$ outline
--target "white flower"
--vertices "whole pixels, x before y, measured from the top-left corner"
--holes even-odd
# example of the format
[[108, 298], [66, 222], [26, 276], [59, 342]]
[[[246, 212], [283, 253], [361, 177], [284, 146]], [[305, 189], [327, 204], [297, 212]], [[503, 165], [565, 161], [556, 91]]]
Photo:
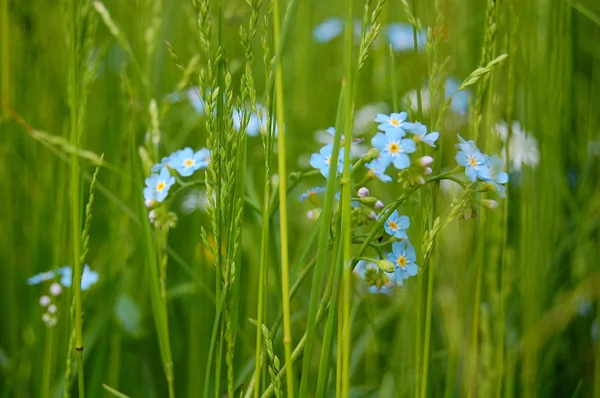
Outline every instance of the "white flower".
[[61, 294], [62, 290], [62, 286], [58, 283], [54, 282], [50, 287], [50, 292], [53, 296], [57, 296]]
[[56, 305], [52, 304], [48, 306], [48, 313], [52, 314], [56, 313], [57, 308]]
[[[522, 129], [520, 123], [515, 120], [512, 124], [512, 134], [509, 145], [510, 153], [511, 168], [516, 171], [520, 171], [523, 164], [533, 168], [537, 167], [539, 163], [539, 155], [538, 144], [535, 138], [530, 135], [530, 133]], [[505, 143], [505, 147], [502, 150], [503, 159], [506, 160], [506, 143], [508, 136], [508, 126], [506, 122], [502, 121], [496, 125], [494, 130], [501, 140]]]
[[42, 297], [41, 295], [39, 302], [42, 307], [45, 307], [49, 305], [51, 301], [50, 297], [43, 295]]

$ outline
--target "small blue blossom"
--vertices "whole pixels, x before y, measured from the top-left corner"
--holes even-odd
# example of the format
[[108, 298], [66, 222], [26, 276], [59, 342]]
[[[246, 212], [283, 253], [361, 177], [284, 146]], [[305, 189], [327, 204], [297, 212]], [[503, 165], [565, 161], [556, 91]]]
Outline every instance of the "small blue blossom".
[[458, 91], [460, 84], [459, 82], [451, 78], [446, 78], [445, 89], [445, 98], [447, 99], [452, 96], [451, 103], [451, 107], [452, 111], [460, 115], [463, 115], [467, 113], [469, 102], [469, 92], [466, 90]]
[[401, 135], [402, 138], [405, 134], [403, 127], [408, 123], [404, 123], [407, 118], [407, 112], [402, 112], [400, 113], [393, 113], [389, 115], [378, 114], [374, 120], [376, 122], [380, 123], [378, 129], [385, 132], [390, 131], [398, 131]]
[[[404, 23], [392, 23], [386, 26], [386, 35], [389, 43], [394, 51], [410, 51], [414, 49], [414, 44], [413, 29], [412, 25]], [[419, 49], [423, 48], [427, 41], [426, 33], [424, 31], [417, 34], [417, 44]]]
[[427, 135], [427, 127], [419, 122], [414, 123], [410, 123], [406, 126], [406, 130], [413, 135], [413, 139], [417, 144], [421, 142], [431, 147], [436, 147], [435, 142], [439, 137], [439, 132], [432, 132]]
[[[268, 121], [267, 109], [261, 104], [256, 104], [257, 112], [251, 112], [246, 130], [247, 135], [253, 137], [258, 136], [261, 131], [266, 132], [268, 127], [267, 125]], [[235, 107], [232, 114], [234, 128], [239, 131], [241, 127], [241, 119], [242, 115], [240, 111]], [[275, 137], [277, 137], [278, 130], [278, 126], [275, 124]]]
[[160, 162], [152, 166], [151, 171], [153, 173], [158, 173], [163, 167], [167, 167], [170, 159], [170, 156], [166, 157], [163, 157]]
[[171, 176], [169, 170], [165, 167], [163, 167], [158, 174], [153, 174], [145, 180], [146, 186], [143, 191], [144, 198], [154, 200], [158, 202], [162, 202], [167, 196], [170, 188], [175, 182], [175, 178]]
[[187, 177], [192, 175], [197, 169], [205, 169], [208, 165], [210, 161], [210, 150], [203, 148], [194, 153], [191, 148], [186, 148], [173, 154], [169, 160], [169, 167], [175, 169], [182, 176]]
[[[93, 285], [98, 282], [99, 278], [99, 274], [96, 272], [91, 270], [89, 266], [85, 263], [83, 273], [81, 279], [81, 290], [85, 291], [89, 289]], [[71, 287], [72, 281], [72, 270], [70, 266], [63, 266], [57, 270], [57, 274], [61, 276], [60, 283], [65, 287]]]
[[401, 170], [409, 167], [411, 162], [408, 154], [416, 152], [416, 143], [411, 139], [401, 139], [405, 134], [403, 130], [398, 128], [398, 129], [387, 130], [385, 133], [377, 133], [373, 138], [371, 142], [374, 147], [380, 150], [381, 162], [385, 165], [393, 163], [396, 168]]
[[392, 179], [389, 175], [385, 174], [385, 172], [387, 165], [378, 160], [374, 160], [364, 165], [370, 170], [368, 172], [369, 176], [376, 177], [380, 180], [385, 183], [392, 181]]
[[302, 202], [307, 199], [314, 199], [317, 194], [322, 193], [326, 191], [326, 187], [314, 187], [305, 192], [298, 197], [298, 201]]
[[491, 174], [489, 168], [486, 163], [488, 159], [486, 155], [481, 153], [472, 140], [466, 142], [459, 134], [460, 143], [456, 145], [460, 151], [457, 153], [455, 158], [458, 164], [465, 167], [465, 174], [470, 181], [475, 182], [477, 177], [486, 180], [491, 179]]
[[187, 90], [187, 97], [190, 104], [199, 115], [204, 115], [204, 102], [199, 93], [199, 89], [198, 87], [194, 87]]
[[400, 216], [396, 209], [385, 222], [384, 226], [386, 233], [399, 239], [408, 239], [407, 235], [406, 230], [410, 225], [410, 219], [406, 216]]
[[494, 155], [487, 160], [486, 165], [488, 166], [491, 177], [488, 181], [490, 183], [494, 186], [494, 188], [498, 193], [500, 197], [505, 197], [506, 188], [503, 184], [507, 183], [509, 178], [507, 173], [503, 171], [504, 167], [504, 162], [496, 155]]
[[395, 284], [396, 278], [394, 273], [387, 273], [379, 270], [379, 269], [375, 263], [362, 260], [360, 260], [354, 269], [354, 273], [361, 279], [365, 280], [367, 271], [372, 270], [380, 273], [380, 277], [384, 279], [384, 283], [379, 290], [376, 285], [369, 286], [369, 292], [374, 294], [379, 293], [387, 294], [391, 294], [391, 290]]
[[392, 246], [392, 252], [388, 256], [388, 260], [395, 264], [396, 269], [395, 272], [396, 283], [400, 285], [403, 280], [418, 274], [418, 267], [416, 263], [416, 255], [414, 247], [408, 241], [394, 242]]
[[340, 35], [343, 31], [343, 22], [341, 18], [328, 18], [318, 25], [313, 29], [313, 39], [320, 43], [326, 43], [332, 40]]
[[27, 283], [30, 285], [36, 285], [54, 278], [54, 271], [48, 271], [40, 273], [39, 273], [27, 279]]
[[[329, 176], [329, 171], [333, 146], [334, 145], [330, 144], [325, 146], [320, 149], [320, 153], [314, 153], [311, 155], [310, 164], [313, 167], [320, 170], [321, 174], [326, 178], [330, 177]], [[340, 148], [338, 156], [337, 171], [338, 173], [342, 173], [344, 165], [343, 157], [344, 155], [344, 149]]]

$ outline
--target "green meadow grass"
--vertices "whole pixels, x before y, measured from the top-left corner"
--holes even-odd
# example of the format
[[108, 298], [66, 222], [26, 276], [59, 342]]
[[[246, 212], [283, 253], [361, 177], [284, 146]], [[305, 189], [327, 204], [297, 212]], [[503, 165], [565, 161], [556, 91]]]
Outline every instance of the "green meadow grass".
[[[0, 0], [0, 397], [308, 397], [600, 397], [599, 301], [600, 285], [600, 4], [593, 0], [442, 0], [332, 1], [298, 0], [82, 1]], [[360, 256], [376, 257], [382, 221], [358, 230], [351, 204], [360, 180], [347, 160], [341, 178], [326, 180], [308, 165], [308, 158], [322, 146], [313, 133], [335, 125], [333, 160], [350, 157], [350, 147], [341, 143], [366, 105], [387, 103], [387, 113], [403, 111], [440, 133], [437, 149], [418, 153], [435, 157], [430, 183], [420, 188], [370, 182], [370, 194], [410, 217], [409, 237], [417, 250], [418, 273], [388, 295], [371, 293], [351, 271]], [[456, 134], [475, 140], [484, 153], [501, 153], [504, 144], [494, 131], [500, 121], [517, 122], [538, 141], [539, 164], [510, 173], [506, 198], [498, 199], [498, 208], [457, 209], [454, 194], [438, 181], [454, 168]], [[156, 206], [157, 226], [150, 224], [142, 192], [151, 164], [183, 147], [212, 149], [207, 172], [196, 172], [193, 184], [171, 189], [167, 205]], [[73, 286], [78, 286], [85, 263], [101, 276], [89, 290], [65, 288], [55, 300], [58, 324], [47, 328], [39, 301], [51, 284], [27, 285], [30, 276], [66, 265], [73, 266]], [[428, 31], [428, 43], [420, 49], [393, 53], [385, 42], [387, 24], [412, 23], [415, 33]], [[268, 110], [268, 134], [253, 138], [233, 127], [232, 110], [244, 104], [240, 117], [244, 127], [259, 103]], [[466, 115], [455, 115], [444, 101], [444, 82], [449, 77], [463, 83], [470, 104]], [[344, 33], [326, 44], [312, 38], [313, 28], [331, 16], [347, 21]], [[299, 194], [314, 186], [328, 186], [317, 207], [297, 200]], [[194, 86], [204, 99], [204, 116], [195, 111], [185, 93]], [[369, 143], [378, 126], [372, 122], [354, 133]], [[199, 203], [192, 212], [183, 211], [191, 192]], [[319, 207], [319, 221], [308, 220], [306, 212]], [[358, 38], [352, 28], [353, 20], [364, 21]], [[404, 99], [414, 89], [418, 93], [410, 105]], [[519, 156], [509, 144], [507, 159]], [[340, 190], [341, 206], [333, 197]]]

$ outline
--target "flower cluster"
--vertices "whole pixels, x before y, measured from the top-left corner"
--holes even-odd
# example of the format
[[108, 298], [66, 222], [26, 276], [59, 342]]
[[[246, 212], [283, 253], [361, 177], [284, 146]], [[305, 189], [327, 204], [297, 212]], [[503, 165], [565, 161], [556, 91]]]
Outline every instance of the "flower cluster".
[[57, 297], [61, 294], [62, 290], [62, 286], [56, 282], [51, 285], [49, 291], [51, 296], [45, 295], [41, 296], [39, 300], [41, 307], [45, 309], [42, 319], [47, 327], [52, 327], [56, 325], [57, 321], [57, 307], [55, 303], [53, 303], [53, 298]]
[[[41, 272], [27, 279], [27, 283], [30, 285], [36, 285], [46, 281], [53, 280], [55, 276], [60, 277], [59, 282], [63, 287], [70, 288], [72, 283], [72, 268], [69, 266], [64, 266], [52, 271]], [[91, 269], [89, 265], [85, 264], [81, 279], [81, 290], [85, 291], [98, 282], [99, 278], [99, 274]], [[51, 287], [51, 291], [53, 286], [57, 284], [53, 284]]]
[[210, 152], [206, 147], [195, 152], [189, 147], [176, 151], [167, 157], [163, 157], [160, 163], [155, 164], [151, 169], [152, 174], [145, 180], [146, 186], [143, 191], [147, 206], [152, 207], [155, 202], [161, 202], [165, 200], [171, 187], [176, 183], [176, 179], [171, 171], [176, 171], [179, 176], [184, 177], [191, 177], [197, 170], [206, 169], [210, 161]]
[[508, 174], [503, 171], [504, 165], [502, 161], [497, 155], [489, 156], [481, 152], [472, 140], [466, 141], [459, 135], [458, 137], [460, 142], [456, 145], [458, 151], [455, 158], [458, 164], [465, 167], [465, 175], [471, 182], [475, 183], [478, 179], [484, 182], [482, 189], [494, 190], [502, 197], [504, 197], [506, 189], [503, 184], [508, 183]]

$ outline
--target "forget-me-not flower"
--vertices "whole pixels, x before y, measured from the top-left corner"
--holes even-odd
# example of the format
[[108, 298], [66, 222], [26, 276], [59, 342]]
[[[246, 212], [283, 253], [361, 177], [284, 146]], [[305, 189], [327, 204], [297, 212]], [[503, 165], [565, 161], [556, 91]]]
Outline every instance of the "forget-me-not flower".
[[403, 127], [408, 123], [405, 123], [407, 116], [407, 112], [403, 112], [399, 113], [393, 113], [389, 115], [378, 114], [374, 120], [379, 123], [378, 129], [385, 132], [390, 131], [396, 131], [401, 134], [402, 138], [405, 134]]
[[373, 138], [371, 142], [374, 147], [380, 150], [381, 162], [385, 164], [393, 163], [397, 169], [407, 169], [410, 165], [410, 159], [407, 154], [414, 153], [416, 150], [416, 144], [414, 140], [405, 138], [405, 139], [402, 138], [405, 134], [401, 128], [388, 130], [384, 133], [377, 133]]
[[377, 159], [365, 164], [368, 169], [369, 176], [376, 177], [380, 180], [385, 183], [392, 181], [392, 179], [389, 175], [385, 174], [386, 167], [388, 166]]
[[503, 161], [496, 155], [494, 155], [488, 159], [486, 163], [489, 169], [490, 175], [490, 179], [487, 181], [492, 184], [494, 188], [498, 193], [500, 197], [505, 197], [506, 188], [503, 184], [508, 183], [508, 174], [503, 171], [504, 167]]
[[458, 137], [461, 142], [456, 146], [460, 151], [457, 153], [455, 158], [458, 164], [465, 167], [465, 174], [470, 181], [475, 182], [477, 177], [486, 180], [491, 178], [490, 170], [486, 163], [488, 158], [487, 156], [481, 153], [472, 140], [466, 141], [459, 135]]
[[402, 242], [394, 242], [392, 246], [392, 252], [388, 256], [388, 260], [395, 264], [395, 275], [397, 283], [412, 276], [418, 275], [418, 266], [415, 264], [416, 260], [416, 255], [414, 247], [407, 240]]
[[187, 97], [190, 104], [199, 115], [203, 115], [204, 113], [204, 101], [201, 97], [200, 95], [200, 91], [198, 87], [194, 87], [187, 90]]
[[170, 188], [175, 182], [175, 178], [170, 174], [169, 170], [165, 167], [163, 167], [158, 174], [153, 174], [145, 180], [146, 186], [143, 191], [144, 198], [154, 200], [158, 202], [162, 202], [167, 196]]
[[[326, 178], [330, 177], [329, 176], [329, 171], [333, 146], [334, 145], [330, 144], [325, 146], [320, 149], [320, 153], [312, 153], [310, 160], [310, 165], [315, 168], [320, 170], [321, 174]], [[344, 153], [344, 149], [340, 148], [338, 156], [337, 168], [337, 172], [342, 173], [344, 165], [344, 161], [343, 159]]]
[[435, 132], [427, 133], [427, 127], [419, 122], [414, 123], [410, 123], [406, 126], [406, 130], [413, 135], [413, 140], [417, 143], [423, 143], [427, 145], [432, 147], [436, 147], [435, 142], [439, 137], [439, 133]]
[[203, 148], [194, 153], [191, 148], [186, 148], [180, 151], [179, 151], [172, 156], [169, 161], [169, 167], [175, 169], [182, 176], [187, 177], [192, 175], [197, 170], [206, 168], [210, 161], [210, 150]]
[[[81, 279], [81, 290], [85, 291], [89, 289], [93, 285], [98, 282], [99, 278], [99, 274], [96, 272], [91, 270], [89, 266], [85, 263]], [[63, 266], [56, 271], [61, 277], [60, 282], [63, 286], [67, 287], [71, 287], [72, 281], [72, 268], [69, 266]]]
[[311, 200], [315, 198], [317, 194], [322, 193], [326, 191], [326, 187], [314, 187], [305, 192], [298, 197], [298, 201], [302, 202], [307, 199], [311, 199]]
[[463, 115], [467, 113], [469, 102], [469, 92], [465, 90], [458, 91], [461, 83], [451, 78], [446, 78], [445, 87], [445, 99], [452, 97], [451, 102], [451, 110], [460, 115]]
[[152, 166], [151, 171], [153, 173], [157, 173], [164, 167], [170, 166], [168, 164], [168, 163], [172, 155], [171, 156], [163, 157], [160, 162]]
[[343, 31], [343, 22], [341, 18], [328, 18], [318, 25], [313, 29], [313, 36], [314, 40], [321, 43], [325, 43], [330, 41], [339, 36]]
[[407, 235], [406, 230], [410, 225], [410, 219], [406, 216], [399, 216], [398, 210], [395, 210], [386, 221], [384, 225], [385, 231], [390, 235], [400, 239], [408, 239]]
[[[414, 49], [413, 25], [404, 23], [391, 23], [386, 26], [386, 35], [389, 43], [394, 51], [409, 51]], [[426, 43], [427, 39], [426, 33], [423, 30], [422, 32], [417, 32], [417, 45], [420, 50]]]

